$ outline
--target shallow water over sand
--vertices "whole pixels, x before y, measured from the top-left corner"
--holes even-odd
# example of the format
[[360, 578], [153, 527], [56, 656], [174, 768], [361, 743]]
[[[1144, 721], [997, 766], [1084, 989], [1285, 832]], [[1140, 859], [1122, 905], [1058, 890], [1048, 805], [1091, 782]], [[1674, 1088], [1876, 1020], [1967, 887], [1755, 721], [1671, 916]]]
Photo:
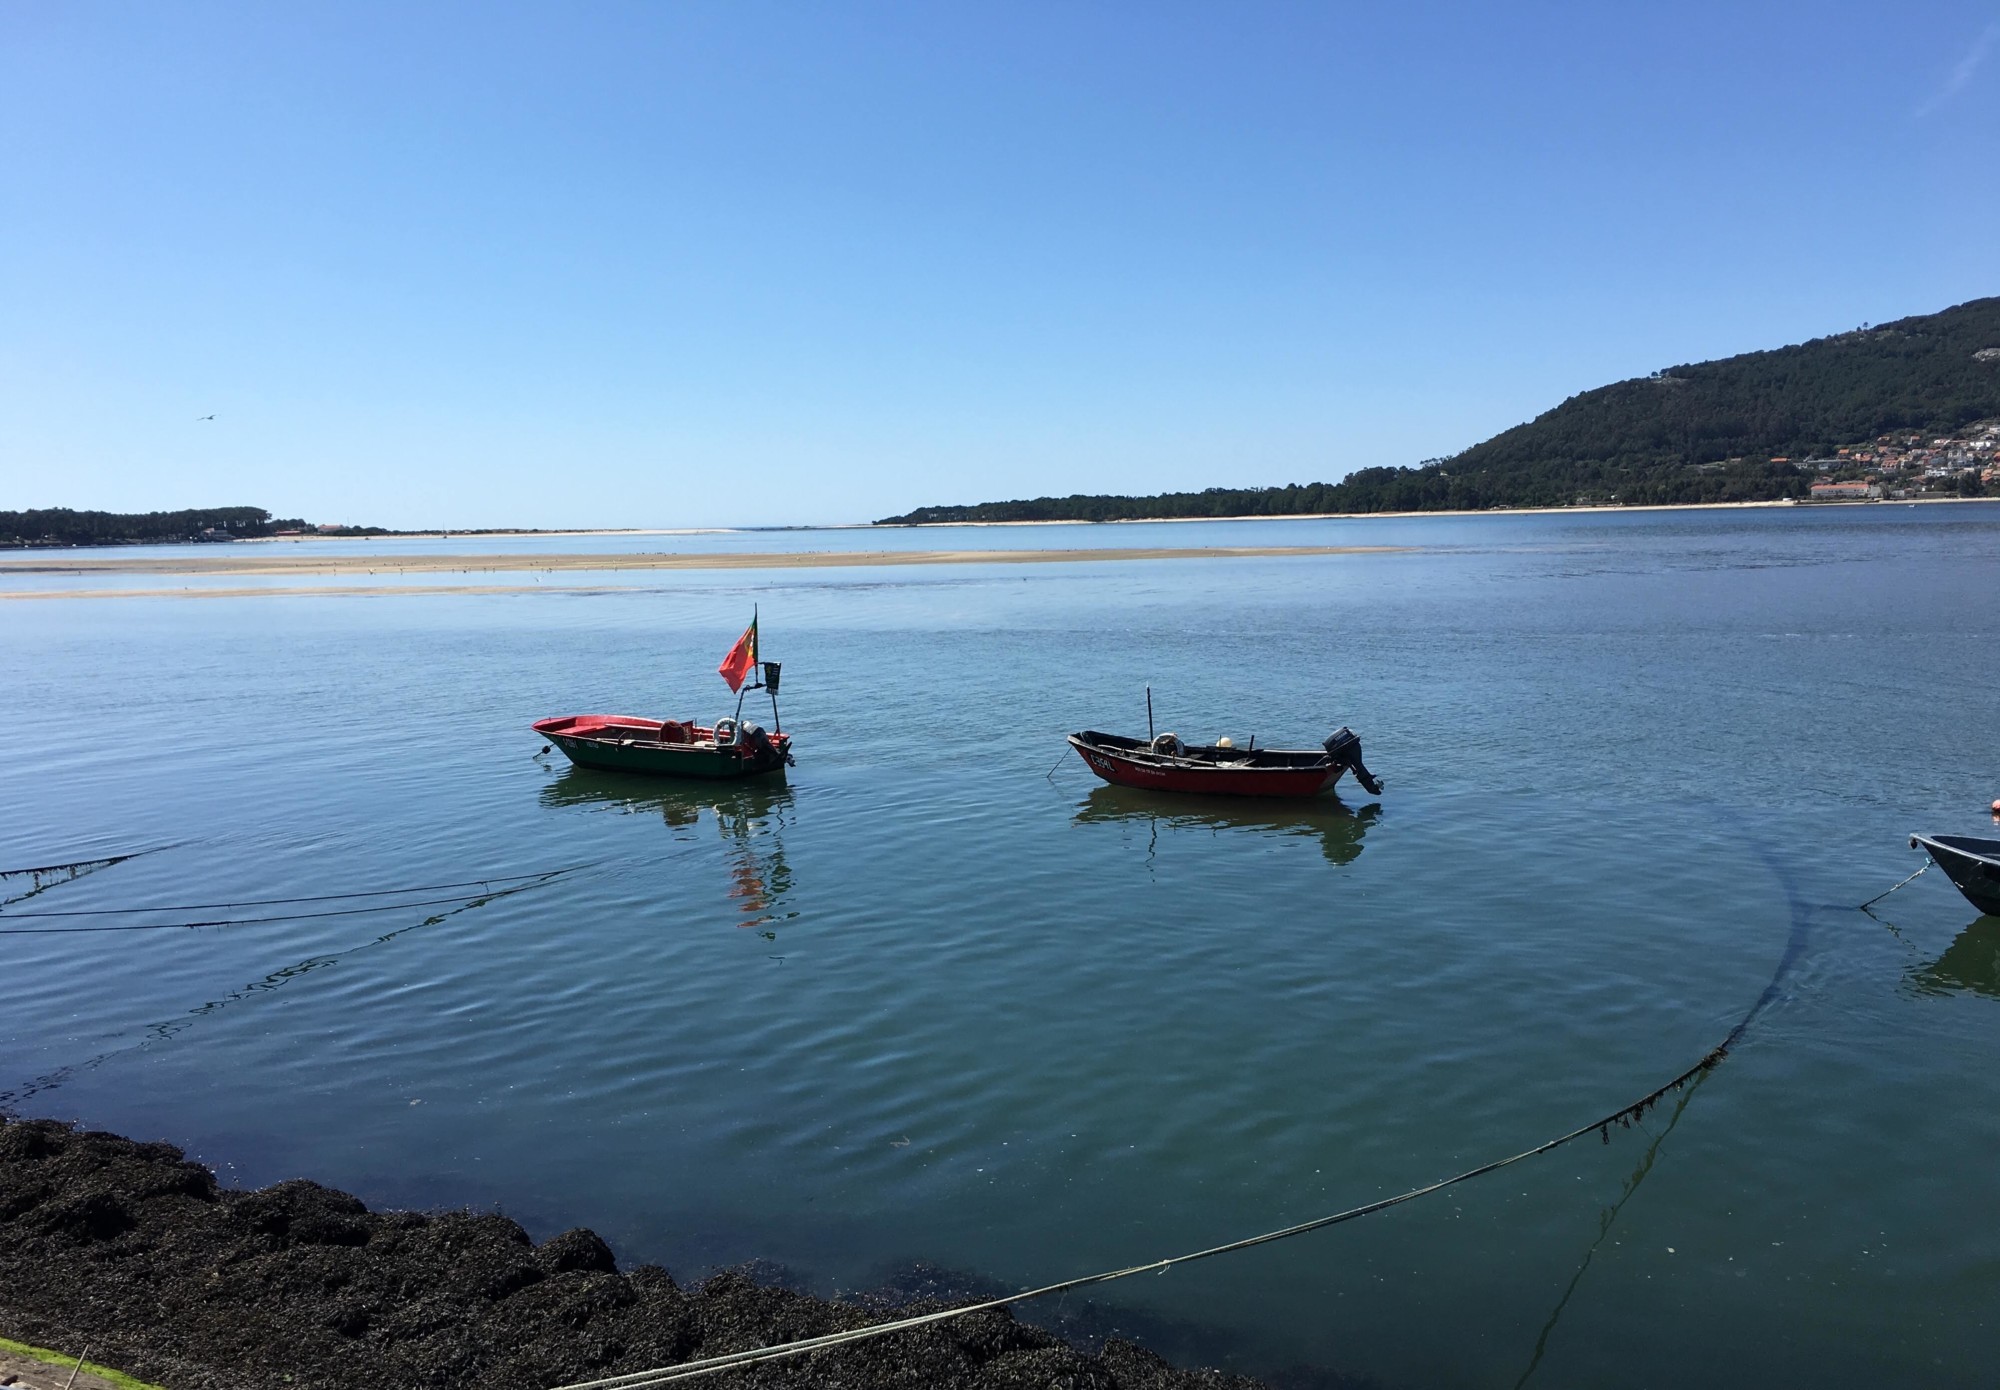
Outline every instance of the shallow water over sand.
[[[2000, 1142], [2000, 936], [1932, 873], [1863, 915], [1848, 909], [1916, 868], [1910, 829], [1981, 833], [1999, 787], [2000, 505], [1531, 517], [670, 538], [673, 547], [994, 546], [1406, 545], [1405, 554], [648, 575], [635, 591], [19, 603], [0, 610], [15, 749], [0, 767], [0, 869], [169, 845], [7, 907], [4, 927], [173, 922], [228, 913], [29, 920], [19, 913], [329, 894], [582, 866], [500, 897], [224, 928], [1, 936], [0, 1092], [13, 1109], [179, 1142], [239, 1183], [306, 1174], [380, 1203], [500, 1205], [542, 1235], [579, 1223], [682, 1274], [755, 1256], [784, 1261], [823, 1289], [859, 1287], [911, 1257], [1025, 1284], [1171, 1255], [1362, 1203], [1532, 1145], [1631, 1101], [1700, 1058], [1753, 1006], [1792, 942], [1799, 957], [1728, 1064], [1644, 1123], [1335, 1230], [1109, 1287], [1101, 1300], [1185, 1323], [1174, 1350], [1260, 1372], [1301, 1362], [1412, 1385], [1760, 1384], [1988, 1384], [2000, 1261], [1990, 1170]], [[533, 718], [599, 708], [710, 720], [730, 707], [712, 668], [757, 603], [801, 763], [786, 786], [686, 789], [582, 773], [534, 755]], [[1300, 807], [1172, 802], [1102, 788], [1061, 744], [1071, 728], [1143, 729], [1149, 682], [1163, 730], [1307, 746], [1351, 723], [1388, 791]]]

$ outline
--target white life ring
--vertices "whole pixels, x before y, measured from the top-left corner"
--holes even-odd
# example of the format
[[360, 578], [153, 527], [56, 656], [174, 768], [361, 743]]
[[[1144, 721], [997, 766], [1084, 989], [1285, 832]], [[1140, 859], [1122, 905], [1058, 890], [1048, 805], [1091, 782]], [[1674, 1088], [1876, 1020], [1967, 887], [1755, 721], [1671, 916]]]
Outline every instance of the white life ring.
[[1152, 752], [1170, 757], [1179, 757], [1185, 752], [1185, 745], [1176, 733], [1168, 732], [1157, 735], [1151, 742], [1150, 747]]
[[713, 730], [715, 744], [718, 748], [732, 746], [738, 741], [738, 726], [735, 718], [726, 717], [716, 720]]

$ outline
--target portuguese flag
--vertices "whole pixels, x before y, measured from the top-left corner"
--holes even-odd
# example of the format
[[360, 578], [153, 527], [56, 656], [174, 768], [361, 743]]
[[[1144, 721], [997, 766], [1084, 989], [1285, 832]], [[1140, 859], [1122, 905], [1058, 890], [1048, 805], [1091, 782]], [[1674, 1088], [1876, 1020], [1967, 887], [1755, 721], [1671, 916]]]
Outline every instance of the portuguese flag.
[[754, 614], [752, 622], [723, 659], [718, 670], [732, 692], [737, 692], [754, 670], [758, 661], [758, 624]]

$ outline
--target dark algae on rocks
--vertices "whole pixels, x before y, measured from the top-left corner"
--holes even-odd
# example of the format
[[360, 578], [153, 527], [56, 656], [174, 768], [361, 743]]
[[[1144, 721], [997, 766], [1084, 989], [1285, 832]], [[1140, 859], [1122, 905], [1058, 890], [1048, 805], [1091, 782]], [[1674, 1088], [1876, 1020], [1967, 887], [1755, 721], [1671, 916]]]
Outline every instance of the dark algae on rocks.
[[[355, 1197], [300, 1180], [253, 1191], [230, 1190], [177, 1149], [43, 1120], [0, 1120], [0, 1335], [43, 1346], [89, 1346], [91, 1358], [175, 1390], [500, 1387], [522, 1390], [635, 1371], [861, 1326], [892, 1315], [883, 1307], [824, 1300], [727, 1270], [686, 1288], [655, 1265], [620, 1272], [610, 1248], [590, 1230], [570, 1230], [537, 1246], [516, 1222], [495, 1213], [372, 1212]], [[997, 1309], [829, 1351], [717, 1375], [716, 1386], [1120, 1390], [1254, 1390], [1256, 1382], [1212, 1371], [1183, 1371], [1129, 1342], [1110, 1340], [1088, 1353]], [[947, 1305], [922, 1296], [897, 1314]]]

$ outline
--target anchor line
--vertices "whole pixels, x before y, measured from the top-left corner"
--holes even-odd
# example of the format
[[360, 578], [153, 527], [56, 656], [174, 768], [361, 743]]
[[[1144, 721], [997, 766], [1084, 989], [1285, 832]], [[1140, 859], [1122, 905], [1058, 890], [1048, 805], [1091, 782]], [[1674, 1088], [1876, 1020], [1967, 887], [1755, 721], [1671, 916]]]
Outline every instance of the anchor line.
[[[1077, 1278], [965, 1306], [752, 1350], [710, 1357], [661, 1368], [557, 1386], [551, 1390], [638, 1390], [713, 1374], [749, 1364], [792, 1357], [1144, 1273], [1163, 1273], [1175, 1266], [1287, 1239], [1399, 1206], [1552, 1151], [1595, 1132], [1608, 1146], [1613, 1125], [1629, 1129], [1670, 1092], [1684, 1090], [1716, 1069], [1759, 1018], [1782, 997], [1785, 981], [1808, 948], [1811, 913], [1781, 861], [1760, 845], [1759, 854], [1783, 886], [1791, 908], [1791, 929], [1771, 979], [1724, 1039], [1692, 1067], [1631, 1104], [1537, 1146], [1408, 1191], [1327, 1216], [1184, 1255]], [[1677, 1121], [1693, 1091], [1689, 1088], [1673, 1117]]]
[[601, 1379], [564, 1384], [552, 1390], [637, 1390], [721, 1372], [754, 1363], [801, 1355], [1144, 1273], [1163, 1273], [1177, 1266], [1294, 1237], [1392, 1208], [1541, 1155], [1596, 1132], [1608, 1143], [1610, 1126], [1629, 1127], [1670, 1092], [1683, 1087], [1721, 1064], [1740, 1029], [1681, 1074], [1631, 1104], [1537, 1146], [1415, 1189], [1326, 1216], [1179, 1256], [1072, 1279], [960, 1307], [776, 1345]]
[[378, 897], [403, 896], [416, 893], [526, 881], [541, 881], [551, 877], [574, 872], [589, 865], [575, 865], [555, 870], [521, 874], [488, 876], [484, 878], [380, 890], [228, 902], [7, 913], [10, 918], [56, 918], [125, 915], [153, 912], [219, 910], [278, 905], [326, 902]]
[[179, 848], [190, 842], [184, 841], [148, 847], [135, 851], [58, 864], [7, 869], [0, 869], [0, 880], [21, 876], [68, 872], [75, 876], [118, 864], [136, 858], [170, 849]]
[[187, 929], [266, 924], [281, 922], [313, 920], [398, 911], [409, 908], [474, 902], [508, 893], [546, 881], [562, 871], [555, 871], [546, 877], [533, 879], [514, 888], [495, 890], [489, 893], [461, 894], [449, 897], [372, 905], [364, 907], [305, 913], [291, 913], [249, 918], [224, 918], [167, 923], [117, 923], [59, 927], [0, 927], [0, 935], [93, 933]]
[[35, 897], [53, 888], [153, 851], [143, 850], [124, 854], [62, 864], [0, 870], [0, 883], [15, 878], [27, 878], [33, 885], [26, 891], [0, 899], [0, 909]]
[[1600, 1214], [1598, 1232], [1541, 1330], [1527, 1367], [1515, 1384], [1514, 1390], [1523, 1390], [1543, 1360], [1552, 1336], [1568, 1305], [1580, 1286], [1602, 1244], [1610, 1234], [1625, 1206], [1637, 1193], [1639, 1186], [1651, 1172], [1666, 1138], [1671, 1134], [1708, 1073], [1703, 1073], [1686, 1087], [1662, 1131], [1653, 1138], [1635, 1170], [1627, 1179], [1619, 1197]]
[[131, 853], [60, 864], [17, 868], [0, 870], [0, 879], [56, 873], [86, 871], [111, 866], [136, 856]]
[[62, 1085], [79, 1071], [93, 1070], [111, 1059], [168, 1041], [203, 1016], [249, 996], [276, 988], [290, 979], [339, 962], [357, 952], [385, 944], [411, 932], [443, 922], [453, 916], [540, 886], [533, 881], [495, 890], [492, 894], [476, 897], [410, 925], [389, 932], [353, 948], [317, 956], [273, 972], [257, 982], [191, 1010], [180, 1018], [150, 1025], [144, 1038], [137, 1042], [105, 1051], [79, 1064], [65, 1066], [0, 1093], [0, 1115], [10, 1114], [12, 1105]]
[[1901, 888], [1914, 880], [1928, 870], [1932, 862], [1928, 859], [1921, 867], [1888, 890], [1859, 905], [1859, 910], [1866, 911], [1874, 905]]

